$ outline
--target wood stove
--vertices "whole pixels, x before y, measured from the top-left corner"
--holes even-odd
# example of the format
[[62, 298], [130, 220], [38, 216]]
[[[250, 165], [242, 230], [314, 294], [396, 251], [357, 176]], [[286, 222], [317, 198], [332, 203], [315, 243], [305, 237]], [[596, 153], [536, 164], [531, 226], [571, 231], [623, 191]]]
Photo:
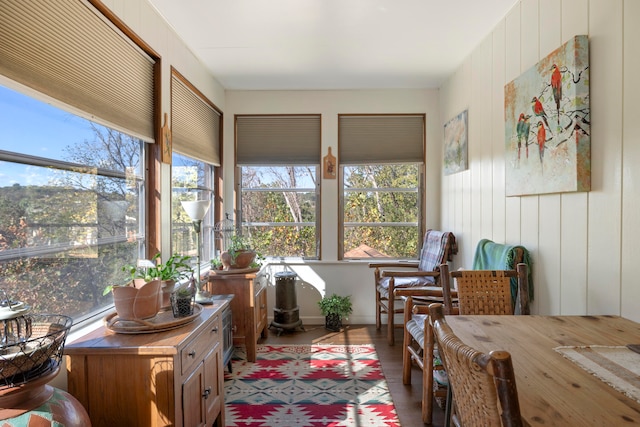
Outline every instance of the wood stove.
[[296, 273], [289, 271], [274, 273], [275, 281], [276, 299], [274, 309], [274, 319], [268, 328], [275, 328], [279, 336], [284, 331], [305, 330], [299, 317], [299, 307], [297, 303], [295, 283], [296, 283]]

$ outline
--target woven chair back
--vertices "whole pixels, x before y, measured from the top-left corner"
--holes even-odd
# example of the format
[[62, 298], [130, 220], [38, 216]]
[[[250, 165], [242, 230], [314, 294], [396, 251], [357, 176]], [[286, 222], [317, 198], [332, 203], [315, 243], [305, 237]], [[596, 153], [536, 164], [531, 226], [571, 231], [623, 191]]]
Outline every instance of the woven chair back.
[[502, 270], [469, 270], [465, 271], [452, 272], [458, 292], [459, 315], [512, 315], [513, 311], [511, 293], [510, 278], [517, 275], [515, 271], [510, 272]]
[[516, 386], [510, 354], [503, 351], [497, 351], [486, 354], [476, 350], [462, 342], [453, 332], [446, 322], [441, 304], [432, 304], [429, 308], [431, 324], [446, 371], [452, 388], [457, 409], [456, 414], [461, 426], [513, 426], [518, 427], [522, 425]]

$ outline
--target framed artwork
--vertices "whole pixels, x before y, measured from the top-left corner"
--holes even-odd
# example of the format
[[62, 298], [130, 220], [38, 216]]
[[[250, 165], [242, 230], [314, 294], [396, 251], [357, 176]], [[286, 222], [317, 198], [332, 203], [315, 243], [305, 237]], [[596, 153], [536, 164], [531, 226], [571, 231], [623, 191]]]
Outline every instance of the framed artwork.
[[589, 59], [588, 36], [579, 34], [505, 86], [505, 161], [506, 196], [590, 191], [590, 118], [589, 95]]
[[450, 175], [468, 169], [468, 110], [465, 110], [445, 124], [444, 129], [444, 175]]

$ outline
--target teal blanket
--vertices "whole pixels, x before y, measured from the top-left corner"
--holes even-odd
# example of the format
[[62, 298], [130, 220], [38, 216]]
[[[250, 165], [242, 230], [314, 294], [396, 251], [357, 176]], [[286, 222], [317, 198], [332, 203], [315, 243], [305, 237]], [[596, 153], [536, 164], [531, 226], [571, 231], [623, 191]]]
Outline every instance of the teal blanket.
[[[532, 302], [534, 294], [533, 290], [531, 258], [527, 249], [522, 246], [498, 244], [488, 239], [481, 239], [478, 243], [474, 257], [473, 264], [473, 270], [515, 270], [516, 266], [516, 249], [522, 249], [523, 253], [523, 258], [521, 262], [525, 263], [528, 268], [529, 298]], [[514, 305], [517, 294], [517, 278], [511, 278], [511, 294]]]

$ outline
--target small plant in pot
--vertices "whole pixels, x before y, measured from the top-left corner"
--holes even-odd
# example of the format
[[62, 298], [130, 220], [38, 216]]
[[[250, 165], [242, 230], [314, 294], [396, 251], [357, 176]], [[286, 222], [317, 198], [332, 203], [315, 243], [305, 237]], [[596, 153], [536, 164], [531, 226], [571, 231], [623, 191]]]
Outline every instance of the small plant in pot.
[[321, 312], [325, 317], [325, 328], [331, 331], [338, 332], [342, 327], [342, 319], [347, 317], [353, 312], [350, 296], [341, 296], [334, 293], [332, 295], [323, 297], [318, 303]]
[[[175, 283], [180, 281], [188, 277], [192, 274], [192, 269], [189, 263], [190, 257], [174, 254], [167, 259], [164, 263], [160, 262], [162, 253], [158, 252], [151, 260], [140, 260], [137, 266], [129, 265], [125, 265], [122, 270], [129, 273], [134, 287], [138, 288], [147, 283], [154, 280], [159, 280], [161, 283], [161, 307], [169, 307], [170, 303], [169, 298], [170, 293], [174, 290]], [[106, 294], [111, 289], [104, 289]]]
[[220, 258], [225, 270], [234, 269], [242, 269], [249, 268], [255, 260], [256, 252], [253, 250], [250, 238], [239, 234], [234, 234], [230, 239], [230, 243], [226, 251], [221, 254]]
[[215, 259], [211, 259], [210, 264], [211, 262], [211, 269], [214, 270], [223, 270], [224, 266], [220, 258], [213, 258]]
[[193, 314], [194, 306], [194, 292], [193, 288], [183, 285], [175, 290], [170, 296], [170, 298], [173, 315], [176, 318], [184, 317], [189, 316]]

